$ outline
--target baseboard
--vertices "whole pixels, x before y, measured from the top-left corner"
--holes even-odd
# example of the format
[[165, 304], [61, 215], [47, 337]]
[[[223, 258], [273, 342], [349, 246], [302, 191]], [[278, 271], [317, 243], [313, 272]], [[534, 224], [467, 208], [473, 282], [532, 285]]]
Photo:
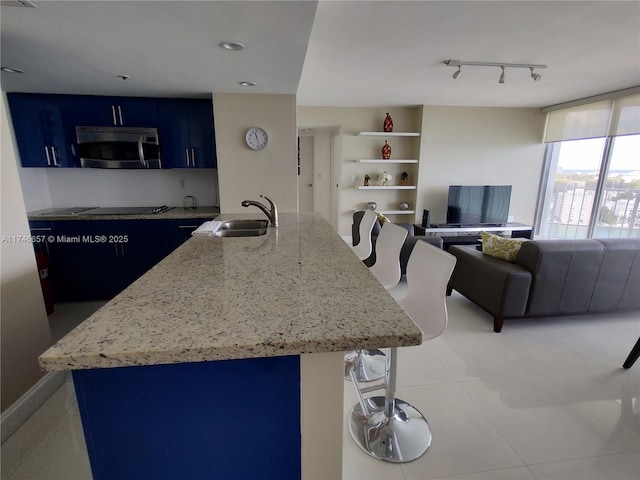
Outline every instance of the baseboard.
[[0, 425], [1, 443], [3, 443], [66, 381], [66, 372], [59, 371], [48, 373], [43, 377], [3, 413], [0, 417]]

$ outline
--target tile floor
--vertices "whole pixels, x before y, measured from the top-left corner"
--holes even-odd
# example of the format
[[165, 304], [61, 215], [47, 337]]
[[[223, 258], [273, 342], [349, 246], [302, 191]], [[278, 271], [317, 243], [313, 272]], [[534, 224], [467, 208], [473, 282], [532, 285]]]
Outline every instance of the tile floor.
[[[343, 480], [502, 479], [525, 480], [640, 479], [640, 362], [627, 371], [621, 365], [640, 334], [640, 313], [506, 321], [502, 334], [494, 334], [490, 317], [455, 292], [448, 300], [450, 322], [445, 334], [421, 346], [402, 349], [399, 356], [399, 397], [412, 403], [426, 415], [433, 431], [433, 444], [425, 455], [414, 462], [398, 465], [380, 462], [368, 456], [355, 445], [345, 428]], [[91, 476], [72, 384], [67, 382], [12, 436], [2, 446], [2, 480], [89, 480]], [[348, 382], [345, 386], [345, 418], [357, 399]]]

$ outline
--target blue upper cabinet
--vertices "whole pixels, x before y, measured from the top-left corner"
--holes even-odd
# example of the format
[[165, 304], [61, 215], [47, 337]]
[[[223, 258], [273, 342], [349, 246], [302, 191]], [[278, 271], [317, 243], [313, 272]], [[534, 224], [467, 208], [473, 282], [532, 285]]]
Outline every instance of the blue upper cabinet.
[[70, 155], [71, 147], [66, 137], [62, 112], [59, 103], [53, 95], [45, 95], [14, 93], [8, 93], [7, 96], [22, 166], [27, 167], [43, 167], [48, 168], [71, 167], [80, 166], [74, 157]]
[[211, 100], [185, 99], [159, 99], [158, 107], [159, 131], [163, 168], [217, 168], [214, 132], [213, 108]]
[[64, 102], [64, 112], [67, 124], [75, 126], [90, 126], [155, 127], [158, 120], [158, 101], [154, 98], [122, 97], [114, 97], [85, 95], [67, 95]]

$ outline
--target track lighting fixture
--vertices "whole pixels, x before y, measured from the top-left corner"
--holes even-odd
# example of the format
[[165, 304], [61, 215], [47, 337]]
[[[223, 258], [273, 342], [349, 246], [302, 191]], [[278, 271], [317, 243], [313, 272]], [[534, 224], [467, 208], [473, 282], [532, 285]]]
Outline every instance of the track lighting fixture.
[[541, 79], [541, 75], [536, 73], [534, 73], [534, 68], [532, 67], [530, 67], [531, 74], [531, 78], [535, 81], [539, 81]]
[[471, 62], [456, 60], [447, 60], [443, 62], [447, 66], [459, 68], [452, 76], [456, 80], [460, 74], [462, 65], [463, 66], [496, 67], [501, 68], [501, 73], [499, 79], [499, 83], [502, 84], [505, 82], [505, 68], [526, 68], [530, 69], [531, 77], [534, 81], [538, 81], [541, 79], [541, 75], [534, 72], [534, 69], [546, 69], [548, 65], [524, 64], [506, 63], [484, 62]]

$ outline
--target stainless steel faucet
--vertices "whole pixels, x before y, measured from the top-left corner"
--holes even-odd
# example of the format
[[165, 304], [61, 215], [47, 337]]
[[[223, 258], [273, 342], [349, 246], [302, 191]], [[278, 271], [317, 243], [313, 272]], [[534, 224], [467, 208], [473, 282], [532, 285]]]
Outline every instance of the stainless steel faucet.
[[263, 204], [259, 202], [251, 200], [245, 200], [240, 204], [244, 207], [255, 206], [262, 210], [264, 214], [268, 217], [273, 227], [278, 227], [278, 213], [276, 204], [270, 199], [264, 195], [260, 195], [260, 197], [268, 201], [270, 205], [270, 209]]

